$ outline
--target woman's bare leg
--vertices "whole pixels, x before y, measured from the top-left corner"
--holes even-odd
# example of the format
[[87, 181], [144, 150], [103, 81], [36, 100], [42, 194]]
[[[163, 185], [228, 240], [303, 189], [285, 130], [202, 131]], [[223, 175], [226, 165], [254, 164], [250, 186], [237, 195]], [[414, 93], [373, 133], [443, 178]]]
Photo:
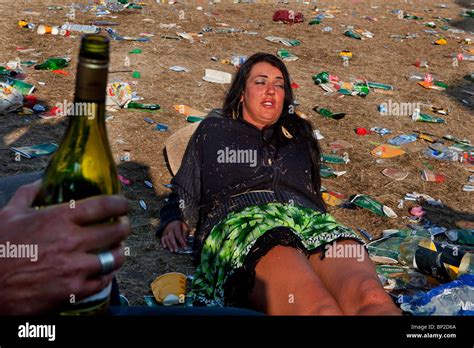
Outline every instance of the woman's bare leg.
[[[344, 314], [353, 315], [399, 315], [400, 311], [393, 302], [389, 295], [386, 293], [380, 283], [373, 263], [365, 250], [359, 250], [364, 252], [357, 254], [352, 253], [353, 257], [350, 257], [351, 251], [355, 251], [359, 246], [355, 247], [351, 247], [358, 244], [354, 241], [348, 240], [335, 243], [338, 246], [343, 246], [339, 250], [346, 250], [345, 257], [338, 257], [336, 253], [321, 260], [320, 253], [314, 254], [309, 258], [314, 271], [337, 301]], [[337, 252], [337, 248], [332, 250]]]
[[342, 315], [342, 312], [333, 296], [329, 292], [313, 270], [306, 256], [292, 247], [276, 246], [260, 259], [256, 267], [255, 285], [249, 297], [250, 301], [256, 309], [272, 315]]

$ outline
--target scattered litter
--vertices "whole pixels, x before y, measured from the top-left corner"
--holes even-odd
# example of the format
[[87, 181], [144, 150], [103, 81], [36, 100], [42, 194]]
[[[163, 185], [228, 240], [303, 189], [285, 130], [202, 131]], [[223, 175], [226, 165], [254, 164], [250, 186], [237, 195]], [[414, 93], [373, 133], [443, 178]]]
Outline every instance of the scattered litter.
[[151, 284], [151, 289], [154, 297], [157, 302], [166, 306], [175, 305], [180, 303], [184, 303], [184, 297], [186, 293], [186, 275], [182, 273], [175, 272], [171, 272], [158, 276]]
[[426, 169], [425, 169], [421, 171], [421, 176], [424, 181], [430, 182], [434, 182], [441, 183], [445, 182], [446, 178], [443, 174], [433, 172], [433, 171]]
[[53, 143], [45, 143], [41, 144], [29, 146], [19, 147], [12, 147], [11, 150], [16, 153], [19, 153], [21, 156], [29, 159], [51, 154], [55, 152], [57, 150], [58, 146], [57, 144]]
[[355, 205], [369, 210], [373, 212], [378, 215], [393, 218], [397, 217], [397, 215], [392, 209], [385, 205], [377, 201], [371, 197], [367, 195], [363, 194], [356, 194], [350, 201], [350, 203]]
[[390, 158], [399, 156], [405, 154], [405, 151], [404, 151], [398, 147], [388, 144], [383, 144], [378, 146], [371, 151], [371, 154], [375, 157], [386, 158]]
[[205, 69], [205, 75], [202, 79], [208, 82], [223, 84], [231, 83], [232, 79], [232, 75], [229, 73], [211, 69]]
[[394, 180], [399, 181], [403, 180], [408, 176], [409, 172], [401, 169], [393, 168], [385, 168], [382, 172], [382, 174]]
[[474, 275], [470, 274], [466, 274], [457, 279], [446, 284], [443, 284], [425, 293], [419, 292], [412, 296], [404, 295], [400, 297], [401, 305], [402, 310], [416, 316], [431, 316], [435, 315], [454, 316], [474, 316], [474, 310], [472, 304], [472, 300], [474, 297]]
[[272, 36], [269, 36], [265, 37], [266, 40], [277, 43], [280, 43], [286, 46], [298, 46], [302, 43], [298, 40]]
[[179, 66], [173, 66], [169, 68], [171, 70], [177, 72], [189, 72], [189, 69]]
[[144, 210], [147, 210], [147, 205], [144, 200], [140, 200], [139, 203], [140, 207]]
[[279, 49], [277, 52], [278, 57], [285, 61], [294, 61], [298, 59], [298, 57], [294, 54], [285, 49]]

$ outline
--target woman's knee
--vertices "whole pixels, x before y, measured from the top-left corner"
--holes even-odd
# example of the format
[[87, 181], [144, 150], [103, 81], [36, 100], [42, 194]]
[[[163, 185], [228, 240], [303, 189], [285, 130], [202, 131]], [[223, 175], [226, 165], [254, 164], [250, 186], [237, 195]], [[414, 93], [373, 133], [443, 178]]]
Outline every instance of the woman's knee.
[[383, 289], [378, 281], [374, 279], [367, 279], [362, 281], [360, 285], [359, 295], [359, 299], [355, 314], [395, 314], [400, 313], [388, 294]]
[[266, 313], [273, 314], [296, 315], [340, 315], [342, 313], [336, 301], [329, 292], [313, 270], [306, 256], [295, 249], [290, 247], [277, 246], [271, 249], [258, 263], [256, 269], [256, 286], [253, 291], [253, 301], [257, 300], [257, 306], [264, 305]]

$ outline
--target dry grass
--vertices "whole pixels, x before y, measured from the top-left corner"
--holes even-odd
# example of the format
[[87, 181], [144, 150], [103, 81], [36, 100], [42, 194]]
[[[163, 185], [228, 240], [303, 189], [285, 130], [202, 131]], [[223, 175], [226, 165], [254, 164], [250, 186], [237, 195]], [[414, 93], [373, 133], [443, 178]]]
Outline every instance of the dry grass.
[[[264, 40], [268, 34], [302, 40], [302, 46], [289, 49], [301, 58], [287, 64], [292, 77], [301, 87], [295, 92], [302, 111], [309, 115], [316, 128], [320, 129], [325, 138], [321, 143], [323, 150], [331, 140], [342, 139], [354, 144], [349, 165], [337, 168], [349, 171], [345, 176], [322, 182], [327, 188], [347, 194], [366, 193], [392, 207], [401, 217], [394, 220], [382, 218], [363, 210], [330, 209], [340, 222], [352, 227], [361, 227], [378, 236], [384, 228], [404, 227], [409, 206], [401, 210], [397, 209], [398, 201], [408, 192], [422, 192], [442, 201], [451, 208], [449, 221], [455, 221], [457, 212], [470, 213], [474, 203], [472, 194], [461, 190], [469, 174], [457, 163], [444, 163], [424, 158], [419, 151], [427, 145], [419, 142], [406, 146], [407, 155], [377, 163], [370, 153], [370, 141], [383, 142], [377, 134], [359, 138], [353, 128], [381, 126], [391, 129], [395, 135], [418, 130], [440, 135], [451, 134], [461, 138], [473, 138], [472, 112], [459, 101], [459, 86], [467, 84], [462, 78], [472, 70], [472, 62], [461, 62], [459, 68], [453, 68], [448, 54], [459, 51], [459, 39], [469, 35], [444, 32], [448, 41], [448, 46], [433, 46], [434, 37], [422, 32], [425, 28], [420, 22], [397, 19], [390, 11], [398, 8], [422, 14], [429, 21], [435, 16], [450, 17], [463, 24], [459, 5], [449, 0], [449, 9], [438, 9], [429, 1], [339, 1], [336, 6], [342, 11], [333, 19], [327, 19], [319, 26], [309, 26], [305, 23], [289, 26], [276, 24], [271, 21], [274, 10], [284, 7], [302, 11], [307, 19], [313, 10], [309, 5], [243, 4], [222, 3], [213, 5], [203, 2], [204, 11], [196, 11], [196, 3], [169, 5], [146, 0], [145, 10], [121, 12], [117, 19], [101, 18], [121, 23], [116, 29], [121, 35], [138, 36], [142, 31], [156, 34], [148, 43], [112, 41], [111, 71], [123, 69], [124, 56], [134, 48], [142, 48], [143, 54], [131, 55], [131, 69], [139, 71], [142, 77], [137, 81], [129, 73], [110, 73], [109, 80], [136, 81], [137, 85], [132, 88], [148, 102], [161, 104], [162, 110], [154, 114], [128, 110], [117, 112], [108, 126], [110, 143], [121, 174], [135, 182], [123, 190], [131, 202], [131, 215], [134, 231], [129, 240], [131, 255], [119, 275], [122, 290], [134, 304], [143, 304], [143, 295], [149, 294], [149, 284], [157, 275], [170, 271], [193, 272], [191, 262], [186, 256], [174, 256], [163, 250], [154, 236], [163, 199], [169, 192], [163, 185], [171, 180], [163, 154], [164, 141], [170, 133], [157, 132], [142, 119], [147, 116], [170, 126], [172, 132], [186, 125], [186, 121], [172, 109], [173, 104], [187, 104], [204, 111], [221, 106], [225, 90], [222, 86], [201, 81], [205, 67], [234, 73], [234, 67], [211, 61], [210, 57], [230, 58], [231, 54], [251, 54], [258, 51], [275, 53], [281, 46]], [[48, 5], [68, 4], [72, 1], [59, 0], [52, 2], [19, 1], [0, 4], [0, 12], [10, 14], [1, 21], [0, 62], [17, 58], [42, 60], [49, 57], [69, 55], [72, 59], [68, 77], [27, 68], [27, 81], [35, 84], [39, 90], [34, 94], [49, 106], [73, 98], [75, 68], [80, 37], [40, 36], [17, 26], [17, 20], [24, 19], [37, 23], [61, 24], [66, 21], [65, 12], [47, 10]], [[64, 120], [42, 120], [34, 116], [1, 115], [0, 176], [43, 169], [49, 158], [15, 161], [8, 147], [60, 140], [65, 127]], [[323, 91], [312, 83], [311, 75], [326, 70], [346, 81], [351, 77], [363, 76], [369, 80], [395, 85], [395, 92], [391, 95], [371, 93], [366, 99], [358, 97], [331, 98], [323, 95]], [[423, 102], [452, 109], [446, 125], [412, 123], [408, 116], [381, 117], [375, 107], [389, 99], [398, 102]], [[169, 40], [160, 37], [165, 34], [174, 34], [176, 30], [160, 29], [159, 23], [178, 23], [185, 32], [198, 32], [205, 24], [214, 27], [222, 21], [233, 27], [258, 32], [258, 36], [206, 33], [205, 43]], [[443, 78], [452, 88], [446, 92], [426, 90], [405, 79], [417, 58], [429, 60], [429, 72]], [[425, 162], [446, 175], [448, 179], [445, 184], [427, 183], [421, 180], [419, 173]], [[342, 36], [345, 24], [375, 32], [375, 38], [359, 41]], [[342, 121], [323, 119], [310, 110], [316, 105], [348, 113]], [[387, 166], [403, 168], [410, 172], [408, 178], [400, 182], [394, 182], [379, 173]], [[344, 68], [338, 55], [340, 50], [351, 50], [354, 54], [349, 67]], [[418, 33], [418, 38], [402, 41], [391, 39], [390, 34]], [[76, 13], [76, 22], [83, 23], [99, 19], [88, 13]], [[180, 65], [190, 69], [190, 73], [177, 73], [167, 69], [173, 65]], [[37, 49], [34, 53], [21, 55], [14, 49], [19, 46]], [[119, 162], [124, 150], [131, 150], [131, 163]], [[27, 8], [40, 12], [41, 16], [23, 15], [22, 11]], [[321, 30], [326, 24], [334, 28], [332, 34], [323, 34]], [[138, 199], [144, 199], [149, 207], [148, 211], [141, 210]], [[154, 183], [154, 189], [148, 189], [142, 182], [147, 179]], [[365, 15], [378, 17], [377, 23], [363, 19]], [[318, 1], [320, 8], [335, 3]], [[180, 10], [184, 10], [185, 20], [179, 20]], [[154, 21], [144, 22], [145, 17]]]

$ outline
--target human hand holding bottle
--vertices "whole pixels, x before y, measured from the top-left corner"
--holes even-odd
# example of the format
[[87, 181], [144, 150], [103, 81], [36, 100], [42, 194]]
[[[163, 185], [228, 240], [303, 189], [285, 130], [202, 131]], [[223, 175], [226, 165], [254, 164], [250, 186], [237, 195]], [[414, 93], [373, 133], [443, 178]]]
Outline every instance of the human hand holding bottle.
[[[55, 310], [71, 300], [71, 294], [78, 301], [101, 290], [111, 282], [116, 272], [124, 262], [124, 248], [122, 243], [131, 231], [130, 221], [124, 216], [128, 211], [128, 203], [124, 197], [117, 195], [97, 196], [77, 201], [73, 210], [68, 203], [53, 205], [39, 209], [32, 208], [31, 204], [40, 187], [40, 180], [32, 184], [21, 187], [6, 206], [0, 210], [0, 243], [12, 245], [30, 245], [38, 247], [34, 258], [21, 257], [0, 259], [0, 314], [31, 315]], [[111, 273], [101, 275], [101, 264], [95, 252], [98, 249], [111, 250], [115, 260], [115, 267]], [[116, 218], [117, 222], [102, 224], [112, 218]]]

